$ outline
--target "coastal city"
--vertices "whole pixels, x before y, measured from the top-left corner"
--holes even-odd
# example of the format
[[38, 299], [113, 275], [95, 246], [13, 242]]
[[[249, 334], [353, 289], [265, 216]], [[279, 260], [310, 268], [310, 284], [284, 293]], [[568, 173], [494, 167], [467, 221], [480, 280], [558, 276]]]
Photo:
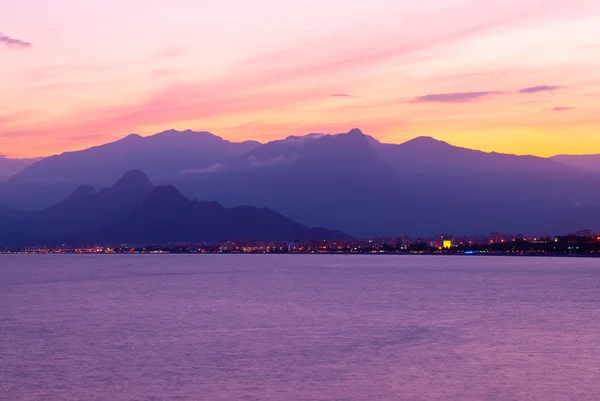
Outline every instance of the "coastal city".
[[158, 254], [179, 253], [202, 254], [233, 254], [238, 253], [261, 254], [280, 254], [284, 253], [301, 254], [438, 254], [465, 255], [501, 255], [558, 256], [565, 255], [588, 256], [600, 256], [600, 235], [591, 230], [584, 230], [566, 235], [560, 236], [539, 235], [541, 236], [507, 235], [492, 233], [486, 236], [468, 237], [460, 237], [444, 234], [429, 238], [391, 237], [378, 237], [370, 239], [335, 241], [311, 240], [313, 241], [271, 242], [246, 240], [242, 239], [211, 244], [179, 243], [172, 243], [156, 245], [137, 245], [131, 244], [82, 246], [78, 247], [69, 245], [8, 249], [0, 249], [0, 253], [9, 254], [20, 253], [53, 254]]

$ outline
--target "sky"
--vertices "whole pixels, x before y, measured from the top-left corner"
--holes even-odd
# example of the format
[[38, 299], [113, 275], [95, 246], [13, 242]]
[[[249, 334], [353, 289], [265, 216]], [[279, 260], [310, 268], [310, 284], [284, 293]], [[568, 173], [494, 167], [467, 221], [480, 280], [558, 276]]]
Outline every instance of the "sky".
[[0, 0], [0, 154], [16, 157], [44, 156], [106, 143], [136, 132], [145, 136], [171, 128], [205, 130], [232, 141], [255, 139], [264, 142], [293, 135], [344, 132], [356, 127], [384, 142], [400, 143], [418, 136], [431, 136], [455, 145], [488, 151], [539, 155], [600, 153], [600, 1], [596, 0], [311, 0], [140, 0], [83, 2], [79, 0]]

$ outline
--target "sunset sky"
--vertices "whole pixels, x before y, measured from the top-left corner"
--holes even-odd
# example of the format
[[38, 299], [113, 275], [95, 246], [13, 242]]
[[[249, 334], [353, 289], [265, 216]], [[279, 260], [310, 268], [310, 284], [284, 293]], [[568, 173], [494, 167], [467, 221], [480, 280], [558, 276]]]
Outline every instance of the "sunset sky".
[[338, 133], [357, 127], [382, 141], [399, 143], [424, 134], [458, 145], [482, 150], [546, 156], [562, 153], [600, 153], [600, 0], [353, 0], [169, 0], [115, 0], [93, 1], [69, 0], [21, 0], [1, 2], [0, 16], [0, 153], [13, 157], [43, 156], [109, 142], [134, 132], [145, 136], [168, 128], [206, 130], [230, 140], [256, 139], [262, 142], [312, 132]]

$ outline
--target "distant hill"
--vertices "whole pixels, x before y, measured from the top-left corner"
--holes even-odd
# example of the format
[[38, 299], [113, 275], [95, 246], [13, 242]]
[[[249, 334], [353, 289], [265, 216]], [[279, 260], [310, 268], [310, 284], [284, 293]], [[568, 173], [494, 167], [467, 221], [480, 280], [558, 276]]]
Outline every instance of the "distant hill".
[[593, 154], [591, 155], [558, 155], [551, 158], [553, 160], [564, 164], [569, 165], [585, 170], [600, 173], [600, 154]]
[[64, 201], [41, 211], [23, 216], [12, 216], [0, 230], [0, 245], [53, 245], [65, 243], [72, 244], [143, 244], [177, 242], [213, 242], [233, 239], [278, 240], [343, 239], [350, 238], [343, 233], [320, 228], [309, 228], [269, 209], [246, 206], [226, 208], [215, 202], [193, 201], [186, 198], [172, 186], [153, 186], [146, 175], [138, 169], [127, 173], [112, 186], [98, 191], [89, 185], [80, 186]]
[[45, 158], [28, 166], [11, 177], [7, 183], [0, 183], [0, 206], [17, 207], [32, 210], [37, 210], [58, 202], [74, 190], [77, 186], [87, 184], [99, 188], [107, 186], [114, 182], [126, 171], [140, 169], [147, 173], [154, 183], [169, 183], [173, 178], [190, 171], [202, 171], [231, 158], [246, 153], [261, 144], [253, 141], [239, 143], [227, 141], [208, 132], [202, 132], [169, 130], [145, 138], [135, 133], [117, 141], [79, 151], [69, 152]]
[[26, 167], [40, 160], [39, 158], [9, 158], [0, 154], [0, 182], [8, 179], [22, 170]]
[[11, 182], [15, 184], [31, 183], [36, 184], [44, 184], [49, 182], [68, 183], [75, 185], [89, 184], [95, 186], [105, 186], [116, 180], [126, 171], [140, 169], [147, 173], [152, 180], [157, 181], [167, 180], [172, 176], [189, 170], [206, 168], [225, 159], [245, 153], [260, 145], [258, 142], [250, 141], [238, 143], [227, 141], [208, 132], [202, 132], [169, 130], [147, 137], [133, 134], [117, 141], [83, 150], [48, 157], [28, 166], [11, 178]]
[[[523, 234], [562, 233], [600, 225], [600, 174], [548, 158], [484, 152], [459, 147], [428, 137], [419, 137], [401, 144], [382, 143], [356, 128], [346, 133], [331, 135], [315, 133], [304, 136], [294, 136], [264, 144], [252, 143], [234, 144], [208, 133], [170, 131], [145, 138], [133, 136], [111, 144], [46, 159], [25, 169], [0, 189], [0, 205], [16, 209], [39, 209], [57, 203], [74, 190], [76, 181], [82, 184], [89, 181], [97, 188], [103, 182], [113, 182], [123, 172], [133, 169], [143, 161], [149, 170], [152, 181], [161, 184], [171, 184], [189, 198], [214, 200], [227, 207], [249, 204], [274, 210], [307, 226], [322, 226], [338, 229], [357, 237], [405, 235], [424, 236], [442, 232], [465, 235], [498, 231]], [[69, 174], [70, 180], [61, 180], [57, 170]], [[138, 148], [145, 150], [139, 155], [132, 150]]]
[[600, 225], [597, 209], [600, 204], [600, 176], [544, 158], [482, 152], [453, 146], [432, 138], [420, 137], [402, 144], [383, 144], [355, 129], [345, 134], [331, 135], [312, 135], [306, 138], [293, 137], [263, 145], [239, 157], [235, 163], [225, 164], [217, 171], [182, 177], [174, 184], [189, 196], [217, 199], [227, 205], [246, 203], [270, 207], [305, 224], [335, 227], [358, 237], [384, 235], [429, 235], [442, 232], [470, 235], [494, 231], [532, 233], [557, 233], [566, 232], [590, 225]]
[[9, 224], [15, 221], [23, 219], [32, 213], [28, 212], [17, 210], [0, 207], [0, 231]]

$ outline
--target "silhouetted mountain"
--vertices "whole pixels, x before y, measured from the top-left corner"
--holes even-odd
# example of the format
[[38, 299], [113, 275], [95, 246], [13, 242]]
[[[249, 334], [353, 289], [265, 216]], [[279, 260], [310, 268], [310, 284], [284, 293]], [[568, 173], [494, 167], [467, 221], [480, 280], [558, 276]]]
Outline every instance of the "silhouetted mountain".
[[31, 212], [28, 212], [0, 207], [0, 232], [2, 228], [14, 221], [18, 220], [23, 219], [28, 216]]
[[[270, 208], [308, 226], [324, 226], [339, 229], [358, 237], [396, 234], [425, 235], [441, 232], [460, 234], [495, 231], [531, 233], [563, 233], [600, 223], [600, 217], [595, 208], [600, 207], [600, 175], [545, 158], [483, 152], [454, 146], [432, 138], [420, 137], [401, 144], [382, 143], [356, 129], [344, 134], [295, 136], [261, 145], [251, 144], [248, 151], [222, 156], [191, 151], [189, 155], [199, 155], [197, 164], [166, 168], [161, 165], [162, 152], [169, 153], [168, 161], [180, 156], [164, 143], [168, 139], [195, 137], [199, 134], [168, 132], [155, 136], [162, 145], [155, 168], [168, 178], [159, 182], [172, 184], [187, 197], [198, 199], [213, 199], [228, 207], [247, 204]], [[7, 190], [0, 200], [6, 206], [23, 208], [30, 199], [47, 202], [60, 194], [60, 183], [49, 180], [52, 185], [22, 185], [19, 192]], [[205, 141], [223, 144], [223, 140], [208, 134], [201, 134]], [[98, 166], [93, 173], [107, 181], [112, 173], [103, 173]], [[85, 165], [83, 150], [71, 166]], [[115, 174], [119, 167], [110, 165]]]
[[29, 165], [39, 160], [39, 158], [26, 158], [22, 159], [16, 158], [10, 158], [0, 155], [0, 181], [6, 180], [19, 172]]
[[568, 172], [573, 173], [574, 169], [569, 169], [548, 159], [532, 156], [518, 156], [493, 152], [489, 153], [453, 146], [445, 142], [429, 137], [418, 137], [404, 143], [396, 145], [390, 144], [379, 144], [379, 149], [383, 159], [402, 171], [409, 169], [429, 174], [435, 174], [439, 176], [463, 174], [522, 174], [536, 170], [552, 173]]
[[96, 186], [106, 186], [113, 182], [125, 171], [142, 168], [154, 181], [162, 181], [187, 170], [206, 168], [219, 161], [248, 152], [260, 144], [252, 141], [238, 143], [230, 142], [207, 132], [182, 131], [168, 130], [152, 136], [145, 137], [135, 134], [130, 135], [120, 140], [80, 151], [68, 152], [59, 155], [48, 157], [27, 167], [10, 179], [13, 184], [32, 184], [43, 185], [50, 182], [62, 183], [74, 185], [88, 184]]
[[383, 144], [355, 129], [346, 134], [332, 135], [313, 135], [305, 139], [294, 137], [266, 144], [240, 157], [237, 162], [213, 172], [184, 177], [176, 186], [189, 196], [216, 199], [228, 205], [248, 203], [272, 208], [305, 224], [335, 227], [356, 236], [396, 235], [400, 234], [425, 235], [443, 231], [464, 234], [493, 231], [518, 232], [565, 232], [600, 221], [592, 208], [600, 203], [600, 177], [544, 158], [481, 152], [453, 146], [431, 138], [421, 137], [399, 145]]
[[558, 155], [551, 158], [553, 160], [561, 163], [579, 168], [583, 170], [594, 172], [600, 172], [600, 154], [595, 154], [591, 155]]
[[24, 219], [14, 220], [8, 231], [13, 239], [29, 239], [34, 242], [42, 242], [65, 238], [69, 235], [86, 231], [91, 231], [110, 224], [121, 219], [142, 206], [144, 201], [154, 188], [146, 175], [139, 170], [135, 170], [124, 174], [113, 187], [105, 188], [98, 192], [91, 186], [87, 185], [80, 186], [66, 199], [60, 203], [49, 207], [39, 212], [31, 214]]
[[11, 245], [58, 244], [62, 243], [77, 244], [109, 243], [113, 244], [128, 243], [142, 244], [146, 243], [187, 242], [208, 242], [243, 238], [259, 240], [294, 240], [348, 238], [344, 233], [318, 228], [309, 228], [271, 210], [245, 206], [228, 209], [215, 202], [201, 202], [188, 200], [173, 186], [153, 187], [147, 176], [138, 169], [127, 173], [111, 187], [97, 191], [89, 185], [80, 186], [63, 202], [23, 218], [10, 220], [0, 232], [0, 244]]
[[134, 213], [126, 220], [110, 229], [102, 235], [101, 240], [117, 239], [121, 242], [133, 243], [198, 242], [210, 242], [241, 238], [260, 240], [308, 240], [312, 238], [327, 239], [341, 239], [348, 238], [345, 234], [328, 230], [308, 228], [269, 209], [249, 206], [240, 206], [232, 208], [225, 208], [216, 202], [194, 201], [187, 199], [174, 186], [158, 186], [148, 197], [141, 211]]

